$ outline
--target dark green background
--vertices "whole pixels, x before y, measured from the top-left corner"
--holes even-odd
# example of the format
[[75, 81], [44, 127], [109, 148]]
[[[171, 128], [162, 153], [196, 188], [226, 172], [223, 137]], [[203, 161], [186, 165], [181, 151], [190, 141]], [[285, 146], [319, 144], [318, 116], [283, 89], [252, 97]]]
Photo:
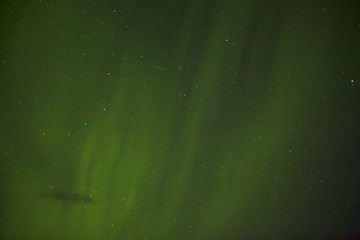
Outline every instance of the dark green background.
[[[358, 1], [253, 1], [248, 0], [176, 1], [172, 0], [126, 1], [73, 1], [65, 0], [11, 1], [0, 2], [0, 239], [355, 239], [360, 233], [359, 147], [360, 113], [360, 9]], [[90, 196], [94, 202], [85, 203]]]

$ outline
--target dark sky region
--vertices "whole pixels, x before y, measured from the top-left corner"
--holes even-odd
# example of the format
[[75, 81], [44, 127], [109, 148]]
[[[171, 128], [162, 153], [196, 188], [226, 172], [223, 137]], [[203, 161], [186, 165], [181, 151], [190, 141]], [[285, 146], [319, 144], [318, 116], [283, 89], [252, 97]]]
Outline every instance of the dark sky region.
[[224, 0], [164, 0], [138, 1], [2, 0], [0, 7], [0, 239], [167, 239], [224, 239], [228, 240], [251, 239], [300, 239], [305, 240], [360, 239], [360, 168], [359, 159], [360, 107], [360, 5], [358, 1], [342, 0], [326, 1]]

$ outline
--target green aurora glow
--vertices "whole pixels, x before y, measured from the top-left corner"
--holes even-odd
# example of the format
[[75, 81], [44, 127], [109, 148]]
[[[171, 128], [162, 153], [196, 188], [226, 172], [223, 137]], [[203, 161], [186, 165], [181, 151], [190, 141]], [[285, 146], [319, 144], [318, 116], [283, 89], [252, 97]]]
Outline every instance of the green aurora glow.
[[360, 26], [359, 4], [355, 1], [210, 1], [3, 1], [0, 5], [1, 44], [0, 49], [0, 97], [1, 101], [0, 132], [1, 186], [0, 239], [328, 239], [337, 239], [352, 236], [360, 225], [358, 144], [360, 95]]

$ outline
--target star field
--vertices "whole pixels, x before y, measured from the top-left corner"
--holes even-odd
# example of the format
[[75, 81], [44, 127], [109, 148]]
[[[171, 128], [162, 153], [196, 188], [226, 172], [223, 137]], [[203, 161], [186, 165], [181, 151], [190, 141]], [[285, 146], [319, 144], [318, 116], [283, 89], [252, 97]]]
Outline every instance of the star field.
[[358, 141], [360, 109], [360, 5], [355, 1], [280, 2], [276, 1], [71, 1], [40, 0], [36, 1], [4, 1], [0, 7], [0, 162], [0, 238], [5, 239], [284, 239], [357, 239], [360, 235], [360, 174]]

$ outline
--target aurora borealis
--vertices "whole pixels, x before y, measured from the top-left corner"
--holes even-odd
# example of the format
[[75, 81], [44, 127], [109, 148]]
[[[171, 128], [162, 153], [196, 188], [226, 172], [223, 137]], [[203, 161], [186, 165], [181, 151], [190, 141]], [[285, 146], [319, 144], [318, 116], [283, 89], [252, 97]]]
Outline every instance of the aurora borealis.
[[176, 0], [160, 1], [56, 1], [7, 1], [0, 2], [0, 142], [0, 239], [7, 239], [310, 239], [355, 239], [360, 236], [360, 168], [359, 164], [360, 100], [360, 4], [356, 1], [252, 1], [244, 0], [180, 1]]

